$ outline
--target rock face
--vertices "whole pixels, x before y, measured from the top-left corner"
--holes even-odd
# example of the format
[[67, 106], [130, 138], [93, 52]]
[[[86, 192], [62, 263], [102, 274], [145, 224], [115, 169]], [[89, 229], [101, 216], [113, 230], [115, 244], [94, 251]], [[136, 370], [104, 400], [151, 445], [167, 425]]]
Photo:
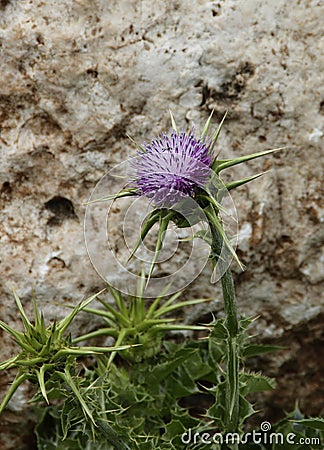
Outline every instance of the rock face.
[[[1, 319], [11, 324], [18, 322], [9, 286], [15, 287], [27, 310], [31, 312], [30, 299], [34, 291], [49, 320], [67, 312], [55, 306], [55, 302], [76, 303], [85, 295], [98, 290], [105, 285], [92, 266], [87, 253], [83, 232], [85, 205], [98, 181], [118, 163], [136, 153], [128, 134], [141, 143], [170, 128], [169, 108], [183, 128], [193, 123], [199, 131], [213, 108], [215, 125], [228, 109], [228, 115], [218, 142], [221, 157], [226, 158], [282, 146], [288, 148], [274, 155], [231, 170], [227, 177], [240, 178], [272, 168], [271, 173], [232, 194], [240, 220], [238, 253], [248, 269], [243, 273], [234, 266], [239, 307], [244, 315], [260, 315], [257, 327], [260, 339], [278, 341], [290, 349], [266, 363], [263, 371], [280, 375], [281, 383], [269, 401], [276, 408], [292, 409], [297, 398], [306, 415], [319, 414], [321, 406], [319, 397], [320, 367], [315, 361], [321, 336], [320, 313], [323, 302], [324, 260], [323, 199], [322, 195], [324, 111], [323, 72], [324, 66], [322, 32], [323, 3], [318, 0], [268, 0], [176, 1], [122, 0], [21, 2], [8, 0], [0, 2], [0, 53], [1, 57], [0, 114], [1, 165], [0, 169]], [[190, 297], [204, 293], [220, 296], [219, 286], [209, 284], [210, 267], [206, 267], [189, 287]], [[114, 219], [118, 206], [112, 211], [110, 238], [118, 247], [122, 233]], [[1, 360], [13, 353], [11, 345], [0, 330]], [[1, 449], [17, 448], [6, 426], [7, 437], [1, 432]], [[199, 319], [211, 310], [199, 310], [187, 312], [187, 320]], [[181, 251], [178, 261], [164, 264], [163, 270], [172, 273], [185, 255]], [[6, 387], [9, 374], [1, 374], [0, 399]], [[215, 300], [212, 310], [222, 313], [222, 301]], [[105, 232], [94, 236], [99, 250]], [[12, 404], [12, 414], [21, 407], [18, 400]], [[111, 194], [117, 186], [111, 178]], [[303, 379], [303, 391], [297, 389]]]

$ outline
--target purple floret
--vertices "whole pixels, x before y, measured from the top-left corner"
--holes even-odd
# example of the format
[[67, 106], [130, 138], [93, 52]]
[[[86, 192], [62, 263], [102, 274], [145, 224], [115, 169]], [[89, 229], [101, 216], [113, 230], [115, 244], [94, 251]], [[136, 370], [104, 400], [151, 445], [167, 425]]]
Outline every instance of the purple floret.
[[133, 168], [135, 172], [135, 185], [137, 189], [137, 194], [141, 196], [145, 196], [152, 200], [158, 207], [171, 207], [182, 199], [193, 195], [197, 187], [204, 187], [208, 180], [210, 172], [210, 166], [213, 160], [212, 156], [209, 152], [209, 144], [204, 140], [197, 140], [192, 132], [187, 133], [183, 132], [179, 133], [172, 131], [170, 135], [163, 134], [149, 144], [144, 144], [144, 150], [138, 152], [138, 155], [133, 164]]

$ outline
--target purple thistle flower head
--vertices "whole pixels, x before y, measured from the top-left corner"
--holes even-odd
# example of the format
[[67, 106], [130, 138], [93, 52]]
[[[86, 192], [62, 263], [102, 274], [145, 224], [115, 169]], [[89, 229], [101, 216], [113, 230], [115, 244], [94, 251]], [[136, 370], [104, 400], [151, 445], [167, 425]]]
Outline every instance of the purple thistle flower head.
[[134, 180], [138, 195], [145, 196], [153, 201], [156, 206], [163, 207], [171, 207], [183, 199], [193, 195], [197, 187], [204, 187], [209, 179], [211, 162], [213, 162], [213, 158], [209, 151], [210, 142], [204, 140], [206, 139], [196, 139], [193, 132], [184, 132], [178, 133], [174, 130], [168, 135], [164, 133], [138, 151], [138, 155], [132, 165], [135, 173]]

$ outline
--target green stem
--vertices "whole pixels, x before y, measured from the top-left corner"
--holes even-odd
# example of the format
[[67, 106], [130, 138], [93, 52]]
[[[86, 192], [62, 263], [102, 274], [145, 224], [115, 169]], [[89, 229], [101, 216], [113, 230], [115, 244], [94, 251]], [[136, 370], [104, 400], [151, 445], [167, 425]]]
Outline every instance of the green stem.
[[130, 450], [130, 448], [127, 444], [122, 441], [122, 439], [116, 432], [108, 423], [103, 420], [98, 419], [97, 425], [103, 435], [105, 436], [109, 443], [113, 444], [115, 450]]
[[237, 432], [239, 419], [239, 360], [237, 338], [229, 336], [226, 343], [227, 345], [227, 359], [226, 388], [225, 399], [226, 405], [225, 424], [227, 432]]
[[215, 269], [217, 263], [222, 276], [221, 280], [224, 303], [225, 318], [225, 324], [228, 331], [228, 337], [226, 340], [226, 384], [225, 407], [225, 415], [224, 420], [226, 428], [226, 432], [236, 432], [238, 428], [239, 416], [239, 347], [237, 343], [237, 337], [239, 330], [234, 283], [231, 270], [228, 262], [220, 257], [223, 243], [223, 240], [216, 226], [210, 221], [210, 226], [212, 237], [212, 262]]
[[229, 266], [227, 261], [219, 257], [221, 254], [223, 242], [222, 238], [216, 228], [211, 221], [209, 224], [211, 229], [212, 237], [212, 262], [213, 266], [219, 265], [219, 269], [222, 276], [221, 280], [224, 303], [224, 307], [226, 318], [226, 323], [230, 336], [233, 337], [237, 336], [239, 327], [238, 325], [236, 301], [234, 283], [231, 270]]
[[237, 312], [235, 292], [233, 279], [231, 270], [228, 268], [223, 275], [221, 279], [224, 303], [224, 308], [226, 316], [226, 324], [231, 337], [233, 338], [237, 336], [238, 332], [238, 325]]

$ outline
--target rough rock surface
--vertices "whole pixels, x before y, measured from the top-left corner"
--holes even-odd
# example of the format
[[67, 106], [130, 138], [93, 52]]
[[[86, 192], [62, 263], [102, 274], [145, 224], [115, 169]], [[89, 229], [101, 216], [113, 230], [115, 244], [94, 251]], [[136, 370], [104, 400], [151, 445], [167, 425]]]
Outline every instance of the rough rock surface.
[[[287, 145], [287, 151], [233, 169], [229, 176], [242, 177], [271, 168], [271, 173], [233, 194], [239, 218], [239, 254], [248, 269], [243, 274], [235, 268], [236, 286], [240, 311], [246, 315], [260, 315], [257, 327], [259, 338], [286, 345], [288, 350], [264, 363], [264, 372], [280, 376], [279, 388], [269, 397], [269, 418], [280, 414], [274, 411], [293, 409], [296, 398], [307, 415], [321, 413], [320, 378], [320, 349], [324, 273], [323, 180], [323, 121], [324, 107], [323, 74], [324, 68], [322, 27], [323, 3], [319, 0], [247, 0], [240, 2], [233, 0], [134, 1], [128, 0], [26, 1], [6, 0], [0, 2], [0, 133], [1, 163], [0, 167], [1, 319], [14, 325], [18, 320], [9, 286], [15, 287], [28, 311], [33, 290], [49, 318], [61, 316], [64, 312], [54, 302], [74, 303], [105, 285], [88, 259], [83, 233], [84, 203], [101, 177], [115, 165], [136, 152], [127, 135], [141, 142], [170, 127], [168, 108], [183, 127], [194, 122], [198, 131], [214, 108], [216, 123], [228, 109], [229, 113], [217, 145], [224, 158]], [[1, 418], [0, 448], [18, 448], [12, 437], [16, 432], [14, 414], [21, 409], [24, 396], [12, 402], [11, 412]], [[209, 267], [189, 287], [189, 296], [215, 295], [215, 287], [209, 284]], [[14, 349], [0, 330], [1, 360], [9, 356]], [[187, 320], [193, 320], [208, 316], [210, 308], [187, 312]], [[219, 285], [212, 310], [222, 313]], [[8, 374], [1, 374], [0, 399], [7, 386]], [[115, 227], [112, 239], [120, 237], [120, 231]], [[164, 268], [172, 272], [174, 268], [171, 263]]]

